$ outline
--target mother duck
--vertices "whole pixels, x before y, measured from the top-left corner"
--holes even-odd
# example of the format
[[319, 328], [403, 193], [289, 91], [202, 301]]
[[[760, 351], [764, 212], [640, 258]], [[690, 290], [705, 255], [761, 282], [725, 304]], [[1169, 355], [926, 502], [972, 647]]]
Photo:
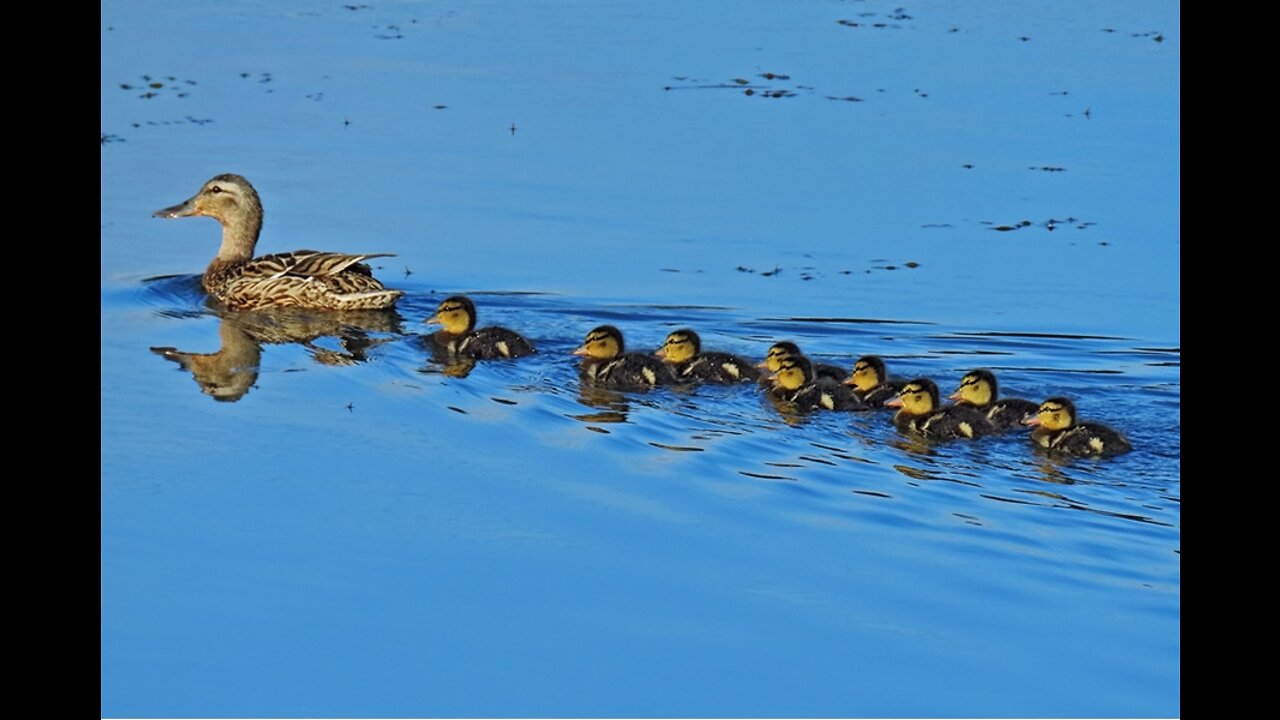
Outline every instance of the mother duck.
[[245, 177], [234, 174], [221, 174], [207, 181], [194, 196], [181, 203], [155, 212], [155, 217], [174, 218], [204, 215], [216, 219], [223, 227], [222, 243], [218, 253], [203, 274], [202, 285], [207, 292], [230, 308], [300, 307], [329, 310], [383, 309], [392, 308], [403, 291], [387, 289], [375, 278], [365, 259], [392, 255], [388, 253], [350, 254], [304, 250], [253, 257], [263, 220], [263, 209], [257, 192]]

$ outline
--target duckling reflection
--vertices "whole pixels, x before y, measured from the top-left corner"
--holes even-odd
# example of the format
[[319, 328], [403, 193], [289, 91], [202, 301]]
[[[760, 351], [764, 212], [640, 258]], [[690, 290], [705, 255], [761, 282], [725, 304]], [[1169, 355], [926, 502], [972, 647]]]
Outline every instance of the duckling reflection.
[[[401, 317], [393, 311], [372, 310], [315, 312], [301, 309], [279, 309], [270, 311], [218, 312], [221, 348], [212, 354], [181, 351], [173, 347], [151, 347], [152, 352], [173, 361], [191, 373], [203, 392], [219, 401], [234, 402], [244, 396], [257, 382], [263, 344], [298, 344], [305, 348], [318, 364], [333, 366], [348, 366], [365, 362], [370, 349], [391, 340], [401, 333]], [[316, 344], [324, 337], [337, 338], [338, 349]], [[371, 333], [386, 334], [393, 337], [374, 337]]]
[[589, 423], [623, 423], [627, 422], [630, 406], [630, 402], [624, 393], [582, 382], [579, 387], [579, 394], [578, 401], [586, 407], [597, 409], [593, 412], [568, 416], [574, 419]]

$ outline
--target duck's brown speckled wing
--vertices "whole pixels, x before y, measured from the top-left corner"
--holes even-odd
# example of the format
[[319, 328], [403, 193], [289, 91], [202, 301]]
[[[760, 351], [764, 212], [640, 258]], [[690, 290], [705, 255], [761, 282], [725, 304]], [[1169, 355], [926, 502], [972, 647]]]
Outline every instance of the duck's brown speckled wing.
[[304, 250], [263, 256], [244, 263], [212, 263], [204, 275], [204, 287], [218, 299], [235, 308], [286, 307], [293, 306], [330, 309], [379, 309], [391, 307], [403, 292], [395, 290], [388, 290], [372, 276], [372, 271], [363, 261], [371, 258], [391, 255], [387, 253], [367, 254], [328, 253]]

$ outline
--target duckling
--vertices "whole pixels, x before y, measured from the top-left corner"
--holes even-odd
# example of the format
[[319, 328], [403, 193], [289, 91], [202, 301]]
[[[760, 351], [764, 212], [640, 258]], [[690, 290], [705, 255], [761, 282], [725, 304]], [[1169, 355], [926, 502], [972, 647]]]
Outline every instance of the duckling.
[[972, 407], [960, 405], [942, 407], [939, 398], [939, 390], [934, 382], [926, 378], [920, 378], [907, 382], [900, 391], [897, 397], [885, 403], [885, 407], [900, 408], [893, 418], [894, 425], [901, 431], [911, 431], [929, 439], [940, 440], [958, 438], [976, 438], [993, 433], [996, 429], [983, 414]]
[[[777, 373], [781, 366], [781, 361], [787, 357], [796, 356], [803, 356], [803, 354], [795, 343], [788, 341], [778, 341], [769, 348], [765, 360], [755, 367], [762, 369], [766, 369], [772, 373]], [[810, 362], [817, 377], [824, 377], [838, 381], [842, 381], [848, 376], [841, 367], [832, 364], [816, 363]]]
[[253, 257], [263, 221], [262, 205], [254, 187], [241, 175], [221, 174], [207, 181], [196, 195], [179, 204], [156, 211], [154, 217], [175, 218], [203, 215], [214, 218], [223, 226], [221, 249], [202, 275], [202, 285], [209, 294], [230, 308], [243, 309], [289, 306], [331, 310], [392, 308], [403, 292], [398, 290], [387, 290], [373, 275], [365, 260], [392, 255], [388, 253], [347, 254], [306, 250]]
[[531, 343], [513, 330], [497, 326], [475, 329], [477, 316], [474, 304], [467, 296], [456, 295], [447, 298], [439, 305], [435, 314], [426, 319], [425, 323], [443, 325], [442, 329], [432, 335], [432, 341], [437, 347], [451, 355], [478, 359], [513, 358], [534, 354], [535, 350]]
[[583, 379], [599, 386], [620, 389], [647, 389], [660, 385], [679, 384], [679, 379], [669, 365], [650, 355], [639, 353], [626, 353], [622, 333], [615, 326], [603, 325], [590, 331], [581, 346], [571, 353], [583, 357], [581, 372]]
[[959, 405], [970, 406], [982, 412], [999, 431], [1014, 429], [1024, 429], [1023, 420], [1029, 415], [1036, 413], [1038, 407], [1036, 403], [1022, 398], [1002, 398], [997, 400], [998, 392], [998, 384], [993, 373], [985, 369], [977, 369], [968, 373], [962, 378], [956, 391], [948, 397]]
[[721, 352], [702, 352], [699, 334], [690, 329], [681, 329], [668, 334], [663, 345], [654, 354], [671, 365], [677, 376], [683, 379], [725, 384], [756, 381], [760, 376], [759, 370], [748, 361], [740, 357]]
[[821, 410], [862, 410], [867, 408], [850, 388], [828, 377], [815, 376], [814, 366], [809, 359], [799, 355], [793, 355], [780, 360], [779, 370], [770, 377], [774, 384], [774, 394], [780, 398], [788, 401], [801, 411]]
[[881, 357], [874, 355], [867, 355], [858, 359], [853, 366], [851, 375], [842, 382], [854, 389], [854, 393], [868, 406], [878, 408], [896, 396], [906, 382], [902, 378], [888, 378], [885, 363]]
[[1035, 415], [1023, 421], [1025, 425], [1036, 426], [1031, 436], [1032, 441], [1050, 453], [1080, 457], [1107, 457], [1126, 453], [1132, 449], [1131, 443], [1121, 434], [1105, 425], [1089, 422], [1077, 422], [1076, 408], [1070, 399], [1058, 396], [1049, 398], [1039, 405]]

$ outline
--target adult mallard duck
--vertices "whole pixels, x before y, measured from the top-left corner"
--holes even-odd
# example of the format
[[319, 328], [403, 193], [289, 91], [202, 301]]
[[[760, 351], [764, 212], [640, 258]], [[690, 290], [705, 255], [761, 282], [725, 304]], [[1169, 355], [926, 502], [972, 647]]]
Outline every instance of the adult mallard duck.
[[450, 355], [479, 359], [513, 358], [532, 354], [536, 351], [530, 342], [514, 331], [504, 327], [492, 326], [476, 329], [476, 310], [473, 302], [464, 295], [455, 295], [444, 300], [437, 308], [437, 312], [423, 322], [442, 325], [442, 329], [433, 334], [432, 341], [440, 349]]
[[253, 257], [263, 221], [263, 210], [257, 191], [244, 177], [233, 174], [221, 174], [207, 181], [194, 196], [181, 203], [155, 212], [155, 217], [174, 218], [204, 215], [216, 219], [223, 227], [222, 243], [218, 253], [203, 274], [202, 285], [209, 294], [230, 308], [243, 309], [289, 306], [331, 310], [383, 309], [392, 307], [403, 292], [387, 289], [372, 276], [372, 270], [362, 261], [390, 253], [350, 254], [304, 250]]
[[660, 385], [678, 385], [679, 380], [669, 365], [648, 354], [625, 352], [625, 344], [621, 331], [611, 325], [602, 325], [589, 332], [581, 346], [571, 353], [582, 357], [581, 374], [583, 379], [600, 387], [628, 390], [641, 390]]
[[1032, 442], [1052, 454], [1082, 457], [1105, 457], [1127, 453], [1133, 448], [1130, 442], [1118, 432], [1102, 424], [1090, 422], [1078, 422], [1074, 404], [1068, 397], [1051, 397], [1039, 405], [1035, 416], [1026, 419], [1023, 423], [1036, 427], [1031, 436]]
[[723, 384], [756, 381], [760, 375], [759, 370], [748, 361], [740, 357], [726, 353], [713, 351], [703, 352], [699, 335], [691, 329], [682, 329], [671, 332], [662, 346], [654, 354], [672, 366], [678, 376], [683, 379]]
[[934, 382], [926, 378], [917, 378], [906, 383], [895, 398], [885, 403], [886, 407], [900, 408], [892, 420], [899, 431], [916, 433], [928, 439], [939, 440], [958, 438], [976, 438], [993, 433], [995, 428], [983, 414], [971, 407], [961, 405], [941, 406], [938, 388]]
[[1020, 398], [998, 398], [998, 383], [993, 373], [985, 369], [976, 369], [966, 374], [961, 380], [957, 390], [948, 397], [959, 405], [968, 405], [982, 412], [998, 430], [1025, 429], [1023, 421], [1027, 416], [1037, 412], [1038, 406], [1032, 401]]

